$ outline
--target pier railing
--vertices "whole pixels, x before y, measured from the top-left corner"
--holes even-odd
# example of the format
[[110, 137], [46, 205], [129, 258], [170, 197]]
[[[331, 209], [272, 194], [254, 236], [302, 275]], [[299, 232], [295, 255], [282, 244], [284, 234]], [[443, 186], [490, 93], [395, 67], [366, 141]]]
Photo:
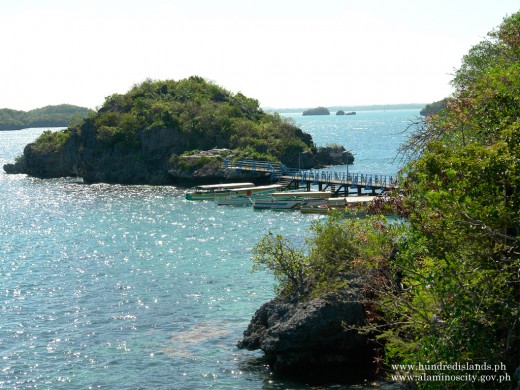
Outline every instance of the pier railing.
[[391, 189], [398, 187], [397, 177], [391, 175], [373, 174], [366, 174], [351, 172], [343, 172], [323, 170], [305, 170], [288, 167], [280, 162], [276, 162], [252, 160], [234, 160], [224, 159], [224, 168], [234, 170], [238, 172], [243, 171], [254, 173], [265, 173], [271, 175], [271, 180], [286, 180], [299, 181], [303, 183], [338, 185], [356, 187]]

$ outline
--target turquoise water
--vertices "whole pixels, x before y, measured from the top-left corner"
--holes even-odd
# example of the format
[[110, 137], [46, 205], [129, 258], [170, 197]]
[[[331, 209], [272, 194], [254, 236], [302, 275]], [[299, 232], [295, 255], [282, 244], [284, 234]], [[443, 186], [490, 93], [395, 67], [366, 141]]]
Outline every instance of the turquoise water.
[[[83, 185], [74, 179], [39, 180], [21, 175], [5, 175], [2, 170], [0, 177], [0, 388], [198, 389], [247, 389], [304, 388], [304, 385], [273, 378], [261, 358], [262, 353], [238, 350], [235, 345], [256, 309], [273, 296], [273, 278], [265, 272], [251, 273], [250, 249], [269, 230], [282, 233], [300, 243], [312, 220], [325, 217], [304, 215], [296, 212], [255, 212], [251, 209], [217, 207], [213, 202], [189, 202], [184, 199], [184, 189], [162, 186]], [[418, 110], [358, 113], [356, 117], [293, 117], [301, 127], [312, 134], [317, 144], [343, 143], [356, 154], [356, 171], [392, 172], [396, 168], [388, 166], [402, 137], [399, 133]], [[0, 165], [13, 161], [27, 143], [35, 139], [44, 129], [0, 132]]]
[[[393, 110], [383, 111], [376, 110], [372, 111], [358, 111], [356, 116], [302, 116], [301, 113], [285, 114], [283, 116], [292, 118], [305, 131], [309, 132], [313, 137], [314, 142], [319, 146], [323, 146], [332, 143], [343, 145], [347, 150], [351, 150], [355, 157], [354, 164], [349, 166], [350, 172], [368, 174], [394, 175], [400, 167], [400, 158], [396, 158], [396, 152], [400, 143], [406, 138], [404, 133], [412, 120], [419, 116], [419, 110]], [[345, 167], [336, 167], [332, 170], [345, 170]]]

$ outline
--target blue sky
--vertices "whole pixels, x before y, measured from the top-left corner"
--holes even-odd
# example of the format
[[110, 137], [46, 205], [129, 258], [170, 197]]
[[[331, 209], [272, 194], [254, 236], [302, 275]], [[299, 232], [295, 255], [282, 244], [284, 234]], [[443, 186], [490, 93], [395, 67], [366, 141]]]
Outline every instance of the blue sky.
[[301, 107], [406, 103], [425, 103], [441, 99], [451, 93], [450, 81], [464, 54], [501, 23], [504, 17], [520, 10], [520, 0], [319, 0], [87, 0], [2, 0], [0, 4], [0, 31], [3, 53], [0, 63], [0, 108], [31, 109], [51, 104], [69, 103], [94, 108], [103, 104], [105, 97], [115, 93], [122, 93], [146, 79], [179, 79], [195, 75], [204, 77], [228, 89], [258, 99], [262, 107]]

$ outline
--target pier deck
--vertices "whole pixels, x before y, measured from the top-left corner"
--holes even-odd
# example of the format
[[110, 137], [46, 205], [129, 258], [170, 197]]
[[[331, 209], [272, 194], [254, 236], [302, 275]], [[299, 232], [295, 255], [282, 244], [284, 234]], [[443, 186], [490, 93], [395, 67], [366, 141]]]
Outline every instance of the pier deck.
[[224, 159], [224, 168], [238, 172], [264, 173], [270, 177], [271, 181], [276, 182], [284, 183], [290, 188], [298, 188], [304, 185], [309, 191], [312, 185], [316, 185], [320, 191], [329, 189], [333, 195], [338, 195], [343, 194], [347, 196], [352, 188], [360, 196], [364, 191], [368, 191], [374, 194], [378, 191], [388, 191], [400, 188], [399, 187], [396, 176], [372, 174], [364, 174], [348, 172], [342, 172], [322, 170], [305, 170], [290, 168], [281, 163], [252, 160], [234, 160]]

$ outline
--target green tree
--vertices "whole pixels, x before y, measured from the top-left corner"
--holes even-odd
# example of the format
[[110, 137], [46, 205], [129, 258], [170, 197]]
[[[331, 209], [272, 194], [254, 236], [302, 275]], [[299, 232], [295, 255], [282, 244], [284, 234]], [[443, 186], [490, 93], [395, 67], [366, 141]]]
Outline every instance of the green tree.
[[383, 325], [384, 331], [377, 336], [385, 343], [388, 361], [396, 360], [413, 364], [420, 362], [504, 362], [512, 374], [519, 364], [520, 344], [520, 281], [519, 277], [520, 189], [520, 69], [518, 58], [520, 43], [520, 13], [505, 19], [499, 29], [491, 33], [488, 40], [472, 49], [452, 82], [456, 89], [445, 110], [426, 119], [404, 148], [417, 157], [406, 166], [402, 187], [410, 214], [408, 218], [409, 227], [391, 266], [393, 272], [384, 288], [378, 287], [374, 292], [381, 317], [372, 325]]
[[[424, 118], [402, 150], [412, 156], [403, 170], [400, 190], [404, 196], [403, 214], [406, 218], [402, 223], [388, 224], [373, 218], [362, 221], [343, 221], [337, 216], [313, 225], [304, 262], [297, 256], [297, 269], [303, 269], [307, 297], [348, 286], [349, 277], [358, 276], [364, 278], [367, 324], [361, 330], [372, 336], [384, 351], [387, 363], [427, 364], [448, 363], [505, 364], [511, 379], [520, 363], [520, 33], [520, 12], [506, 18], [498, 29], [489, 34], [489, 39], [473, 48], [454, 77], [455, 92], [442, 111]], [[277, 267], [282, 259], [273, 255], [269, 245], [259, 247], [263, 256], [255, 259], [270, 268]], [[478, 385], [462, 381], [420, 383], [427, 388], [466, 388]], [[488, 371], [452, 369], [426, 374], [493, 374]], [[482, 386], [513, 388], [513, 381], [501, 383], [489, 382]], [[279, 238], [276, 242], [279, 248], [285, 242]], [[286, 266], [276, 272], [285, 272]]]

